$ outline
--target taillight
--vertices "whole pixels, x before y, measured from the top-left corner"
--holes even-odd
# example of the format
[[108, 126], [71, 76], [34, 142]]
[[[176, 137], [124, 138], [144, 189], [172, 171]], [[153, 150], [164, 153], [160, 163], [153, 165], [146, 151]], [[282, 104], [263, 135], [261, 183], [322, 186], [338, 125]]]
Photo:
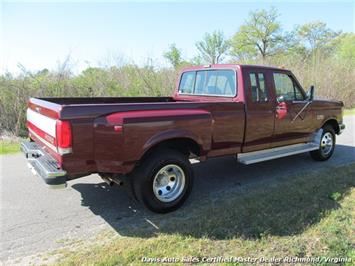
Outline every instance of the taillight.
[[56, 125], [56, 137], [58, 149], [59, 154], [64, 154], [71, 153], [72, 151], [72, 137], [71, 126], [69, 121], [65, 121], [57, 120]]

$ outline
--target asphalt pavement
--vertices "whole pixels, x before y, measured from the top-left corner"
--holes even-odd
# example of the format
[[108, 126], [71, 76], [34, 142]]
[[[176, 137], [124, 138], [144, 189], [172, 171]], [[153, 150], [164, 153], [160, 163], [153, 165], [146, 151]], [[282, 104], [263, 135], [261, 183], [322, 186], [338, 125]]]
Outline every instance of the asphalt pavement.
[[[106, 229], [113, 230], [120, 235], [125, 235], [125, 231], [120, 226], [126, 222], [130, 223], [135, 220], [143, 220], [149, 222], [147, 218], [157, 215], [146, 210], [127, 195], [122, 187], [108, 187], [98, 175], [92, 175], [68, 182], [68, 187], [60, 190], [49, 189], [39, 177], [33, 176], [27, 165], [26, 160], [20, 152], [16, 154], [0, 156], [0, 189], [1, 193], [0, 210], [0, 261], [5, 264], [21, 263], [21, 258], [32, 256], [61, 247], [64, 239], [87, 239]], [[194, 164], [195, 182], [192, 195], [182, 208], [192, 208], [203, 198], [221, 196], [225, 190], [251, 183], [257, 184], [262, 180], [270, 179], [270, 182], [276, 178], [302, 172], [326, 169], [330, 167], [350, 164], [355, 162], [355, 116], [348, 116], [343, 119], [347, 127], [343, 134], [337, 137], [337, 146], [332, 158], [325, 162], [314, 162], [307, 153], [246, 166], [237, 163], [234, 157], [228, 157], [213, 159], [203, 163]]]

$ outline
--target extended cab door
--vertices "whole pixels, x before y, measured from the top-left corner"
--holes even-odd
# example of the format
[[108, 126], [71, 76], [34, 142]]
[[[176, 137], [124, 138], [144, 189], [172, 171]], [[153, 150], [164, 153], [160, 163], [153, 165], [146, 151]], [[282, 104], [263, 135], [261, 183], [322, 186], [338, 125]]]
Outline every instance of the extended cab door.
[[285, 71], [273, 71], [273, 85], [276, 96], [275, 128], [274, 131], [272, 147], [298, 143], [307, 142], [310, 140], [312, 132], [312, 114], [309, 103], [303, 90], [298, 82], [291, 72]]
[[246, 115], [245, 138], [243, 149], [243, 152], [247, 152], [270, 148], [272, 141], [272, 137], [274, 129], [274, 119], [275, 115], [274, 100], [273, 102], [274, 96], [271, 91], [272, 85], [272, 81], [270, 77], [272, 74], [270, 70], [262, 68], [243, 69], [244, 77], [243, 75], [246, 98]]

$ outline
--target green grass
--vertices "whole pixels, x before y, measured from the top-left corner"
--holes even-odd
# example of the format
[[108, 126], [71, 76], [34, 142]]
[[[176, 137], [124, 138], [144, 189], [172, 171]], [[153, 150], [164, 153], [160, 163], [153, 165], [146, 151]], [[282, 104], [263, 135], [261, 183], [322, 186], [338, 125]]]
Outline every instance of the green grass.
[[[116, 223], [115, 227], [120, 236], [112, 236], [108, 233], [103, 233], [95, 240], [74, 249], [64, 248], [56, 252], [63, 257], [56, 264], [63, 265], [140, 265], [142, 257], [158, 258], [169, 257], [179, 258], [192, 256], [200, 259], [205, 256], [242, 257], [275, 257], [296, 256], [301, 257], [320, 256], [322, 260], [321, 265], [332, 265], [325, 262], [324, 257], [351, 257], [354, 262], [355, 229], [354, 225], [355, 217], [355, 164], [349, 166], [329, 168], [322, 171], [284, 177], [271, 181], [266, 180], [240, 187], [232, 187], [227, 191], [221, 192], [217, 198], [196, 199], [185, 207], [174, 213], [163, 215], [148, 214], [143, 217], [132, 217], [130, 222]], [[145, 221], [145, 217], [160, 228], [156, 229]]]
[[355, 115], [355, 108], [351, 108], [353, 109], [345, 109], [344, 111], [344, 115]]
[[20, 151], [20, 143], [18, 141], [6, 140], [0, 140], [0, 155], [6, 154], [15, 153]]

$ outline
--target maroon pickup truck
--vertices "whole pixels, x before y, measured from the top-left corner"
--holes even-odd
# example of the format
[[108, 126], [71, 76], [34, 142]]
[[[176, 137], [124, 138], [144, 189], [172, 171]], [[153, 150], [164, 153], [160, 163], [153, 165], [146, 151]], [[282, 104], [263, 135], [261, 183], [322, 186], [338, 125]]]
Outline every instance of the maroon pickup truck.
[[177, 209], [187, 198], [192, 188], [193, 178], [192, 161], [203, 161], [208, 158], [225, 155], [234, 155], [239, 163], [250, 164], [300, 153], [307, 152], [316, 160], [323, 161], [329, 159], [334, 151], [336, 134], [340, 134], [345, 127], [342, 122], [342, 102], [317, 100], [313, 96], [313, 86], [306, 94], [291, 71], [277, 68], [248, 65], [207, 65], [187, 68], [182, 71], [172, 97], [89, 98], [31, 98], [28, 103], [27, 122], [30, 140], [22, 143], [22, 149], [28, 159], [30, 167], [51, 187], [64, 187], [67, 181], [97, 172], [108, 184], [126, 184], [136, 198], [152, 211], [159, 212], [167, 212]]

